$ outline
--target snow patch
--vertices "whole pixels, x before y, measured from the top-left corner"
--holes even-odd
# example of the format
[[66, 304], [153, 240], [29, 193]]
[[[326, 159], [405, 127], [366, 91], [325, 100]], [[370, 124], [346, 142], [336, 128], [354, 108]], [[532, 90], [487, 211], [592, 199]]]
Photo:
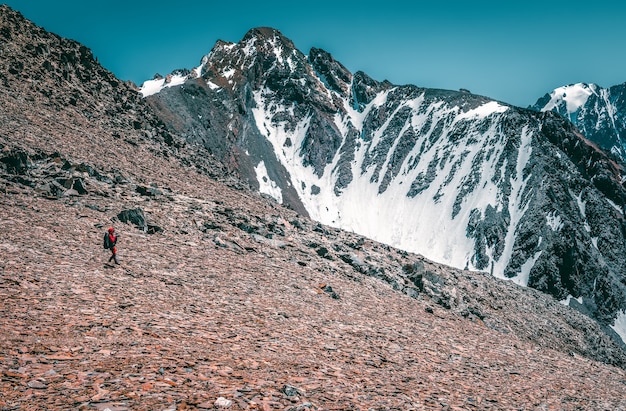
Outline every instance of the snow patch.
[[586, 218], [586, 204], [583, 200], [582, 202], [582, 190], [581, 192], [578, 196], [574, 195], [574, 197], [576, 200], [582, 217]]
[[614, 323], [611, 327], [620, 337], [622, 340], [622, 342], [626, 343], [626, 312], [622, 311], [618, 315]]
[[578, 304], [582, 305], [583, 304], [583, 300], [582, 296], [578, 298], [574, 298], [570, 293], [565, 300], [558, 301], [562, 304], [567, 306], [571, 306], [570, 305], [571, 300], [574, 300], [578, 302]]
[[464, 113], [459, 116], [459, 119], [473, 119], [471, 120], [481, 119], [495, 113], [502, 113], [506, 112], [509, 108], [498, 103], [498, 102], [493, 101], [482, 105], [474, 109]]
[[165, 83], [165, 79], [155, 79], [151, 80], [145, 81], [140, 89], [140, 92], [144, 98], [145, 97], [155, 94], [161, 91]]
[[[519, 224], [529, 205], [528, 203], [524, 203], [522, 196], [525, 189], [525, 182], [522, 178], [524, 169], [532, 154], [532, 134], [526, 126], [522, 132], [519, 152], [516, 167], [516, 178], [511, 181], [511, 191], [509, 207], [509, 213], [511, 217], [510, 222], [506, 236], [504, 250], [501, 257], [493, 266], [493, 275], [499, 278], [505, 278], [504, 271], [513, 253], [513, 247], [516, 237], [516, 231]], [[526, 270], [530, 271], [531, 266]]]
[[200, 66], [197, 67], [192, 70], [192, 73], [194, 73], [194, 77], [196, 78], [201, 77], [203, 69], [204, 69], [209, 60], [209, 56], [207, 55], [202, 58]]
[[163, 89], [167, 87], [171, 87], [184, 84], [184, 83], [188, 78], [187, 76], [183, 76], [179, 74], [169, 76], [169, 80], [167, 83], [165, 78], [145, 81], [140, 89], [140, 92], [144, 98], [145, 97], [155, 94], [159, 92]]
[[282, 191], [278, 185], [272, 180], [270, 178], [268, 174], [267, 169], [263, 161], [261, 161], [254, 169], [256, 173], [257, 179], [259, 183], [261, 193], [267, 194], [275, 199], [278, 203], [282, 204], [283, 200]]
[[183, 76], [179, 74], [175, 75], [172, 75], [170, 80], [167, 84], [168, 87], [171, 87], [184, 84], [184, 83], [188, 78], [187, 76]]
[[157, 93], [161, 91], [165, 82], [165, 79], [155, 79], [153, 80], [149, 80], [144, 82], [141, 87], [139, 91], [143, 98]]
[[552, 212], [546, 216], [546, 222], [547, 224], [553, 231], [558, 232], [561, 230], [564, 225], [564, 223], [560, 215], [559, 214], [558, 216], [556, 211]]
[[586, 217], [586, 203], [582, 199], [583, 192], [581, 190], [581, 193], [577, 196], [570, 192], [570, 194], [576, 199], [579, 209], [580, 213], [584, 220], [584, 227], [587, 232], [591, 232], [591, 228]]
[[574, 113], [587, 103], [589, 96], [593, 94], [593, 88], [583, 83], [577, 83], [577, 84], [556, 88], [550, 95], [551, 99], [544, 107], [541, 111], [550, 111], [559, 106], [563, 102], [565, 103], [568, 114]]
[[223, 71], [222, 76], [228, 79], [232, 78], [236, 71], [234, 68], [230, 68]]
[[255, 36], [247, 41], [242, 51], [243, 51], [244, 55], [248, 57], [253, 56], [256, 52], [256, 48], [255, 44], [257, 40]]
[[363, 127], [363, 123], [372, 109], [379, 107], [386, 103], [389, 93], [393, 90], [387, 90], [377, 94], [371, 102], [360, 112], [353, 107], [345, 98], [344, 101], [344, 106], [347, 112], [345, 119], [345, 124], [351, 122], [354, 127], [359, 131], [362, 131]]
[[528, 259], [520, 268], [520, 272], [517, 276], [510, 279], [515, 283], [522, 286], [527, 287], [530, 275], [531, 270], [542, 253], [542, 251], [538, 251], [534, 256]]

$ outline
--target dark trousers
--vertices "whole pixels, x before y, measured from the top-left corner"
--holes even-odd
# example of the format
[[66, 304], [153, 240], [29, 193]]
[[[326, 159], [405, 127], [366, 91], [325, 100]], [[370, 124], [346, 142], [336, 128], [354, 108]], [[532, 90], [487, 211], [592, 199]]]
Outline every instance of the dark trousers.
[[119, 263], [117, 259], [116, 252], [116, 247], [114, 247], [109, 250], [113, 253], [112, 254], [110, 258], [109, 258], [108, 262], [112, 262], [110, 261], [114, 260], [115, 264], [119, 264]]

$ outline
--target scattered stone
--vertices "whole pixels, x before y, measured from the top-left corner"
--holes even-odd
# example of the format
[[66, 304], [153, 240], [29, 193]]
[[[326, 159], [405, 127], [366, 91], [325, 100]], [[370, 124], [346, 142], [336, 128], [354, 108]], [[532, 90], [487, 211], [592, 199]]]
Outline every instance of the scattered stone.
[[47, 389], [47, 385], [42, 382], [38, 380], [35, 380], [28, 382], [28, 387], [35, 389], [42, 390], [43, 390]]
[[73, 189], [68, 189], [62, 194], [67, 197], [68, 196], [78, 196], [79, 194], [79, 192], [77, 190]]
[[216, 408], [230, 408], [233, 404], [233, 402], [223, 397], [218, 397], [214, 404]]
[[134, 225], [138, 228], [143, 231], [147, 231], [147, 227], [145, 215], [141, 208], [136, 208], [134, 209], [124, 210], [118, 213], [117, 217], [121, 222], [130, 224]]
[[334, 299], [338, 299], [340, 298], [339, 296], [333, 289], [330, 285], [324, 284], [320, 284], [320, 288]]
[[139, 185], [138, 184], [135, 190], [136, 192], [143, 196], [154, 197], [158, 196], [163, 194], [162, 191], [157, 188], [152, 186], [148, 187]]
[[300, 395], [302, 395], [302, 392], [297, 388], [293, 386], [289, 385], [284, 385], [282, 389], [281, 390], [283, 393], [289, 397]]

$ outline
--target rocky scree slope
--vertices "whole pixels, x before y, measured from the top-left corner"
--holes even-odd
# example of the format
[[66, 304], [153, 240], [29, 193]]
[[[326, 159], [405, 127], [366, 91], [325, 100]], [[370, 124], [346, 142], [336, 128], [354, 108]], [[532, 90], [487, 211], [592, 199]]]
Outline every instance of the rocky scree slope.
[[467, 93], [419, 88], [375, 81], [362, 72], [352, 74], [327, 52], [313, 48], [307, 57], [276, 29], [260, 28], [251, 30], [239, 43], [218, 42], [197, 68], [143, 84], [159, 83], [158, 93], [146, 93], [146, 99], [166, 125], [188, 141], [200, 143], [254, 187], [295, 210], [325, 224], [340, 227], [456, 267], [483, 270], [548, 293], [559, 301], [567, 301], [599, 322], [612, 335], [611, 325], [626, 312], [626, 223], [624, 219], [625, 190], [623, 186], [624, 169], [555, 112], [538, 113]]
[[[518, 406], [600, 409], [624, 407], [624, 353], [590, 320], [537, 292], [485, 275], [446, 267], [350, 233], [316, 223], [219, 175], [221, 166], [162, 129], [134, 91], [93, 62], [74, 67], [76, 75], [62, 82], [53, 71], [13, 73], [8, 68], [16, 53], [25, 65], [35, 67], [42, 57], [24, 52], [30, 44], [49, 43], [51, 66], [82, 46], [45, 33], [6, 7], [0, 7], [3, 58], [0, 109], [0, 220], [2, 229], [0, 275], [0, 403], [1, 409], [214, 409], [417, 409], [446, 408], [510, 409]], [[108, 253], [101, 248], [101, 235], [111, 223], [120, 230], [120, 266], [107, 265]], [[130, 107], [109, 115], [104, 107], [125, 101]], [[120, 86], [100, 97], [98, 90], [108, 84]], [[88, 81], [84, 70], [96, 70], [102, 76]], [[73, 95], [77, 106], [63, 104]]]
[[[87, 176], [61, 157], [31, 157], [20, 174], [4, 170], [0, 176], [3, 261], [0, 265], [0, 409], [101, 409], [131, 410], [178, 409], [402, 409], [514, 409], [521, 407], [594, 410], [624, 408], [625, 353], [589, 319], [540, 293], [488, 275], [449, 268], [347, 232], [321, 225], [252, 193], [234, 190], [201, 175], [197, 187], [184, 194], [169, 186], [145, 187], [130, 179], [117, 183], [113, 174], [97, 170], [107, 183]], [[91, 189], [81, 195], [68, 190], [57, 198], [36, 192], [31, 182], [59, 181], [69, 174]], [[101, 249], [101, 235], [110, 223], [118, 227], [120, 267], [105, 264], [109, 254]]]

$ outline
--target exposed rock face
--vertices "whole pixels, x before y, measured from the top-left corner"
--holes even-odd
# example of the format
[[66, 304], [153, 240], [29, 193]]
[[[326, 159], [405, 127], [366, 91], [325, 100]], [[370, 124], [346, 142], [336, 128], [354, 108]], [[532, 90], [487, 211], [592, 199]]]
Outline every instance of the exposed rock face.
[[[135, 86], [121, 82], [97, 62], [88, 48], [76, 42], [53, 35], [23, 19], [17, 14], [2, 12], [2, 31], [0, 35], [0, 79], [3, 94], [18, 94], [13, 97], [20, 103], [28, 105], [36, 99], [38, 103], [54, 108], [63, 108], [58, 118], [53, 117], [41, 119], [49, 128], [63, 122], [65, 113], [76, 114], [79, 121], [99, 125], [106, 128], [111, 134], [111, 138], [126, 139], [138, 145], [145, 139], [159, 140], [168, 144], [175, 144], [170, 134], [156, 117], [139, 102], [139, 97], [131, 91]], [[24, 115], [37, 116], [36, 112], [31, 110]], [[27, 97], [21, 91], [26, 87], [30, 93]], [[15, 124], [16, 130], [23, 128], [23, 124]], [[75, 124], [64, 124], [67, 128], [80, 125]]]
[[531, 108], [538, 111], [552, 111], [557, 113], [569, 120], [589, 139], [606, 151], [610, 152], [623, 163], [626, 161], [626, 83], [608, 88], [604, 88], [594, 84], [579, 83], [558, 88], [539, 99]]
[[608, 327], [626, 310], [626, 250], [624, 208], [626, 197], [623, 168], [558, 115], [513, 107], [472, 93], [428, 89], [377, 82], [363, 73], [351, 73], [324, 50], [312, 49], [307, 57], [278, 31], [264, 28], [252, 30], [237, 44], [219, 42], [193, 72], [199, 74], [178, 87], [169, 87], [145, 98], [171, 128], [189, 140], [201, 142], [260, 191], [322, 223], [340, 227], [456, 267], [483, 270], [551, 294], [558, 300], [583, 301], [575, 306]]
[[[349, 232], [317, 223], [252, 191], [230, 177], [211, 156], [162, 129], [145, 104], [125, 85], [101, 98], [107, 103], [126, 100], [132, 107], [109, 116], [94, 91], [103, 85], [83, 86], [79, 75], [62, 87], [54, 87], [55, 75], [36, 78], [49, 86], [49, 95], [13, 77], [4, 65], [0, 75], [11, 81], [0, 91], [0, 213], [0, 377], [0, 409], [76, 409], [146, 410], [163, 409], [347, 409], [494, 408], [623, 409], [626, 353], [590, 319], [540, 293], [482, 273], [454, 269]], [[34, 65], [40, 57], [18, 54], [34, 41], [51, 42], [50, 55], [60, 56], [77, 46], [42, 31], [5, 6], [0, 6], [0, 32], [15, 40], [1, 46], [20, 55], [25, 66]], [[102, 232], [113, 223], [117, 229], [120, 266], [107, 266], [108, 253], [101, 248]], [[75, 94], [78, 107], [94, 106], [98, 119], [86, 120], [84, 112], [59, 103]], [[125, 210], [142, 218], [119, 221]], [[152, 223], [162, 230], [149, 234], [143, 230]], [[116, 82], [101, 67], [104, 83]], [[5, 52], [2, 61], [16, 60]]]

